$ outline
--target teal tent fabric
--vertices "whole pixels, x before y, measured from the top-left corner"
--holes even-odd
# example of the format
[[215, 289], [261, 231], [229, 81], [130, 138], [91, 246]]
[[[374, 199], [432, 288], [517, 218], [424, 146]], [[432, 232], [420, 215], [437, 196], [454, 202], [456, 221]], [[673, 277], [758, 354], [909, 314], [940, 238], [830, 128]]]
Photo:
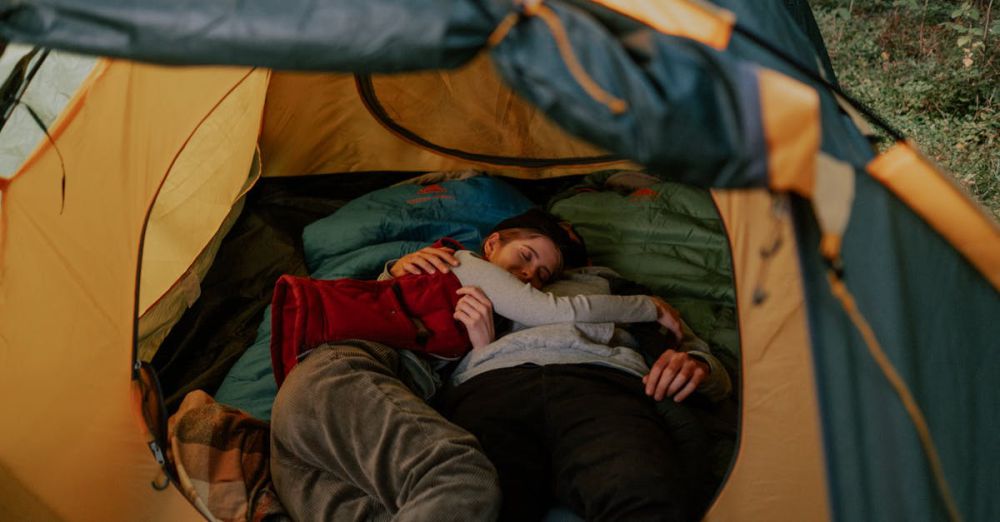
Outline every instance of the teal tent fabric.
[[[917, 216], [872, 179], [861, 176], [843, 249], [845, 281], [891, 362], [907, 384], [926, 417], [950, 487], [964, 520], [999, 520], [1000, 446], [996, 443], [1000, 428], [1000, 356], [995, 348], [1000, 345], [1000, 294], [957, 252]], [[833, 512], [837, 520], [907, 521], [934, 521], [948, 518], [914, 427], [901, 402], [873, 360], [860, 335], [829, 290], [823, 263], [817, 256], [818, 233], [807, 208], [800, 203], [796, 209], [814, 355]]]
[[226, 64], [263, 66], [284, 69], [384, 72], [455, 67], [467, 61], [481, 48], [496, 22], [477, 2], [457, 2], [450, 0], [343, 0], [320, 2], [309, 0], [243, 0], [236, 2], [189, 0], [36, 0], [32, 1], [4, 0], [0, 2], [0, 36], [7, 40], [82, 53], [172, 64]]

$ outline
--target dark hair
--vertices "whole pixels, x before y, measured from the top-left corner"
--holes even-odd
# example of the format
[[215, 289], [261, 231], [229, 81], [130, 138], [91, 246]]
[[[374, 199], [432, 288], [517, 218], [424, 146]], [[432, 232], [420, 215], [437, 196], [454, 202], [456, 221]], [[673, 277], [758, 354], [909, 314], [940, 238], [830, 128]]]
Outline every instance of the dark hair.
[[[523, 213], [506, 219], [497, 224], [490, 233], [514, 229], [525, 229], [535, 232], [552, 240], [562, 255], [562, 264], [564, 268], [573, 268], [587, 265], [587, 251], [582, 238], [577, 235], [568, 222], [559, 220], [559, 218], [550, 213], [538, 208], [533, 208]], [[500, 238], [505, 241], [510, 240], [502, 233]], [[517, 237], [510, 237], [511, 240]]]

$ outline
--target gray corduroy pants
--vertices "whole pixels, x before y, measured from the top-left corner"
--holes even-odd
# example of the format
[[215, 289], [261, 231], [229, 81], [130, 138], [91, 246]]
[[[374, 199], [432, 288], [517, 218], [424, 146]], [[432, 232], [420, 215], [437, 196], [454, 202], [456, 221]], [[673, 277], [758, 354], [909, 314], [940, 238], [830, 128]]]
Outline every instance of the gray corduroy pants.
[[457, 521], [494, 520], [499, 513], [500, 495], [496, 472], [472, 434], [452, 424], [410, 391], [399, 378], [399, 355], [395, 350], [373, 343], [353, 342], [319, 347], [293, 369], [279, 391], [273, 408], [271, 432], [271, 472], [276, 491], [293, 518], [299, 521], [370, 520]]

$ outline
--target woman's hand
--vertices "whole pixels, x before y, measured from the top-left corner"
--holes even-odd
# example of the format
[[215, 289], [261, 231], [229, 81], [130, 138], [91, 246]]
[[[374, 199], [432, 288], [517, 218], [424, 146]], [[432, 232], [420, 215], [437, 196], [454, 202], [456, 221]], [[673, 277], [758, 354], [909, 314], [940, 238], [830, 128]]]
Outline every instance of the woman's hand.
[[394, 263], [388, 272], [394, 277], [399, 277], [408, 274], [418, 274], [427, 273], [432, 274], [437, 272], [448, 273], [451, 266], [457, 266], [461, 263], [454, 256], [454, 250], [449, 248], [426, 247], [422, 249], [404, 256]]
[[642, 380], [645, 386], [645, 392], [647, 396], [652, 396], [656, 401], [660, 401], [667, 397], [673, 397], [674, 402], [681, 402], [697, 389], [697, 388], [711, 372], [709, 365], [703, 361], [691, 356], [685, 352], [678, 352], [668, 348], [653, 365], [649, 373]]
[[683, 337], [683, 333], [681, 327], [681, 317], [678, 311], [661, 298], [654, 296], [650, 296], [657, 309], [657, 322], [674, 334], [676, 340], [680, 341]]
[[464, 324], [468, 332], [473, 349], [484, 347], [495, 340], [495, 334], [492, 303], [479, 287], [467, 286], [457, 290], [458, 295], [463, 295], [458, 302], [453, 317]]

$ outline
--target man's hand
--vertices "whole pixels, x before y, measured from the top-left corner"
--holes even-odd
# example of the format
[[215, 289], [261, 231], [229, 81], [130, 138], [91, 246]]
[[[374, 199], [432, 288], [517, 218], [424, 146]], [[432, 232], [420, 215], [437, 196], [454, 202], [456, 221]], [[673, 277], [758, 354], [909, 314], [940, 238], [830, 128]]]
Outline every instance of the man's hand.
[[394, 277], [399, 277], [408, 274], [418, 274], [427, 273], [432, 274], [437, 272], [448, 273], [452, 266], [457, 266], [461, 263], [453, 256], [454, 250], [449, 248], [426, 247], [401, 257], [390, 269], [389, 273]]
[[661, 298], [654, 296], [650, 296], [657, 309], [657, 322], [674, 334], [676, 340], [680, 341], [683, 337], [683, 333], [681, 327], [681, 317], [679, 312]]
[[667, 397], [673, 397], [674, 402], [681, 402], [697, 389], [697, 388], [711, 372], [708, 364], [685, 353], [667, 349], [653, 365], [649, 373], [641, 379], [645, 385], [645, 395], [652, 396], [656, 401], [660, 401]]
[[461, 297], [457, 304], [453, 317], [464, 324], [468, 332], [473, 349], [484, 347], [495, 340], [495, 333], [492, 303], [479, 287], [467, 286], [461, 288], [456, 291]]

